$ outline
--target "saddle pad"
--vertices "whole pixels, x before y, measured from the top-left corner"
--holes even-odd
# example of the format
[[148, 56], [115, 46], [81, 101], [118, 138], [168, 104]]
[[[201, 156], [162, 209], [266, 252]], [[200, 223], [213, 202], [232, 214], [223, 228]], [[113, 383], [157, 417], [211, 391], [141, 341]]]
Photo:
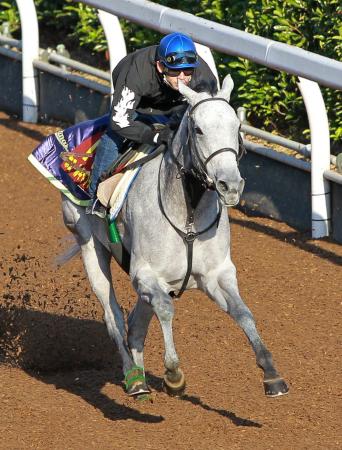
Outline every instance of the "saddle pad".
[[[137, 168], [128, 170], [123, 173], [119, 173], [112, 176], [98, 185], [97, 196], [100, 202], [105, 206], [109, 208], [110, 219], [113, 220], [116, 218], [120, 211], [132, 184], [142, 167], [137, 167]], [[127, 162], [128, 165], [146, 156], [146, 151], [135, 153]]]
[[33, 151], [28, 158], [37, 170], [66, 196], [75, 203], [81, 205], [86, 206], [89, 202], [90, 197], [88, 193], [89, 177], [95, 154], [96, 148], [102, 135], [107, 128], [109, 118], [108, 114], [99, 118], [79, 123], [68, 128], [57, 132], [45, 138]]

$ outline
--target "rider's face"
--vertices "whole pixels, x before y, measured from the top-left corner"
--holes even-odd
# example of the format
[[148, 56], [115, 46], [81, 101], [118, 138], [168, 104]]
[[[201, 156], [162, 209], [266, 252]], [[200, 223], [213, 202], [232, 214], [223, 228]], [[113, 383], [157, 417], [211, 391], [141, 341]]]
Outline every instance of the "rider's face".
[[157, 64], [157, 68], [158, 72], [164, 75], [168, 84], [169, 84], [173, 89], [178, 90], [178, 81], [181, 80], [186, 86], [190, 83], [194, 69], [186, 69], [182, 70], [170, 69], [166, 68], [163, 64], [158, 61]]

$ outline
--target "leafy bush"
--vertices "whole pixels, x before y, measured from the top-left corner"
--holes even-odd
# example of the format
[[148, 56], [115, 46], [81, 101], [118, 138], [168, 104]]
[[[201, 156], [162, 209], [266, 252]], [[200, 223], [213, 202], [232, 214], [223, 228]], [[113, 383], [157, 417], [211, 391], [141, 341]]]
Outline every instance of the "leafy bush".
[[[258, 35], [301, 48], [338, 60], [342, 60], [342, 36], [341, 15], [342, 9], [339, 0], [249, 0], [244, 20], [244, 30]], [[250, 113], [251, 120], [259, 126], [263, 125], [269, 129], [276, 129], [290, 136], [299, 137], [302, 132], [309, 133], [305, 129], [307, 124], [305, 108], [299, 91], [296, 84], [297, 78], [284, 73], [267, 69], [251, 62], [240, 59], [229, 63], [229, 67], [237, 71], [238, 79], [238, 96]], [[322, 88], [329, 119], [331, 138], [335, 143], [341, 145], [342, 139], [342, 129], [341, 125], [342, 111], [342, 101], [341, 91]], [[232, 12], [234, 1], [228, 11], [234, 19], [236, 15]], [[236, 22], [231, 24], [236, 27]]]
[[[184, 10], [201, 17], [225, 24], [244, 31], [295, 46], [338, 60], [342, 60], [342, 33], [340, 0], [159, 0], [159, 4]], [[305, 108], [296, 83], [296, 77], [263, 67], [250, 61], [214, 52], [216, 62], [221, 78], [230, 70], [236, 85], [232, 101], [235, 106], [246, 106], [249, 120], [255, 126], [282, 133], [290, 137], [302, 139], [302, 133], [308, 134]], [[107, 47], [106, 39], [93, 8], [66, 0], [35, 0], [41, 30], [50, 27], [50, 34], [54, 30], [62, 32], [65, 37], [69, 39], [68, 45], [77, 42], [92, 52], [103, 54]], [[342, 136], [342, 99], [341, 92], [322, 87], [330, 124], [331, 140], [341, 146]], [[128, 51], [158, 42], [161, 34], [122, 19], [121, 24], [126, 40]], [[12, 33], [17, 33], [20, 26], [14, 0], [0, 2], [0, 21], [10, 21]]]
[[5, 22], [7, 22], [8, 23], [10, 27], [10, 31], [13, 32], [20, 28], [20, 24], [19, 15], [16, 7], [16, 3], [12, 1], [10, 2], [1, 2], [0, 5], [0, 22], [1, 24]]

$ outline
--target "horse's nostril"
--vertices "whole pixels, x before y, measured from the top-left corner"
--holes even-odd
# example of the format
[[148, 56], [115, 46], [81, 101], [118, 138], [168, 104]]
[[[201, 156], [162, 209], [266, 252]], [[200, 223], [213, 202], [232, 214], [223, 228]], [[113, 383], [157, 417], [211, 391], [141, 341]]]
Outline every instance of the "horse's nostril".
[[226, 183], [223, 181], [218, 181], [218, 189], [222, 192], [226, 192], [228, 191], [228, 187]]

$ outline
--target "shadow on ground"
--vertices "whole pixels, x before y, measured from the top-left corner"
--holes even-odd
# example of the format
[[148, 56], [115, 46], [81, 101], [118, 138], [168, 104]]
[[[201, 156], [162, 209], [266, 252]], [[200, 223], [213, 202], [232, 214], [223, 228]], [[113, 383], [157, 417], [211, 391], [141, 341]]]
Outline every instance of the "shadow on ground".
[[[7, 128], [23, 134], [24, 135], [38, 142], [42, 141], [42, 140], [47, 136], [39, 131], [35, 130], [31, 130], [32, 124], [28, 124], [27, 127], [24, 122], [20, 122], [16, 119], [15, 119], [8, 117], [8, 119], [2, 118], [0, 118], [0, 125], [4, 126]], [[57, 125], [52, 125], [55, 126]]]
[[[0, 307], [0, 361], [23, 369], [32, 377], [40, 381], [80, 397], [88, 403], [102, 412], [105, 417], [113, 421], [131, 419], [139, 422], [158, 423], [164, 420], [163, 416], [140, 412], [132, 406], [120, 404], [102, 392], [104, 386], [110, 383], [118, 386], [123, 389], [121, 361], [119, 356], [107, 333], [104, 323], [93, 320], [80, 319], [22, 308], [6, 308]], [[261, 424], [236, 416], [233, 412], [217, 409], [210, 406], [198, 397], [185, 395], [178, 400], [188, 402], [207, 411], [214, 412], [228, 419], [234, 425], [260, 428]], [[162, 378], [147, 372], [148, 382], [154, 392], [162, 392]]]
[[[334, 252], [320, 248], [319, 246], [315, 245], [314, 241], [309, 232], [304, 233], [300, 231], [287, 232], [281, 231], [278, 229], [248, 220], [243, 220], [234, 218], [230, 218], [230, 222], [237, 225], [248, 228], [255, 231], [272, 237], [281, 241], [285, 241], [290, 244], [307, 252], [309, 252], [323, 259], [328, 260], [334, 264], [338, 265], [342, 265], [342, 257]], [[328, 238], [324, 238], [319, 241], [335, 242]]]
[[31, 376], [47, 384], [52, 384], [58, 389], [62, 389], [80, 397], [102, 412], [104, 416], [112, 420], [121, 420], [130, 419], [142, 422], [156, 423], [164, 420], [162, 416], [140, 413], [137, 409], [124, 405], [120, 405], [100, 391], [108, 382], [122, 387], [121, 366], [119, 356], [107, 333], [105, 325], [101, 322], [74, 318], [21, 308], [0, 309], [0, 357], [2, 362], [22, 368]]

